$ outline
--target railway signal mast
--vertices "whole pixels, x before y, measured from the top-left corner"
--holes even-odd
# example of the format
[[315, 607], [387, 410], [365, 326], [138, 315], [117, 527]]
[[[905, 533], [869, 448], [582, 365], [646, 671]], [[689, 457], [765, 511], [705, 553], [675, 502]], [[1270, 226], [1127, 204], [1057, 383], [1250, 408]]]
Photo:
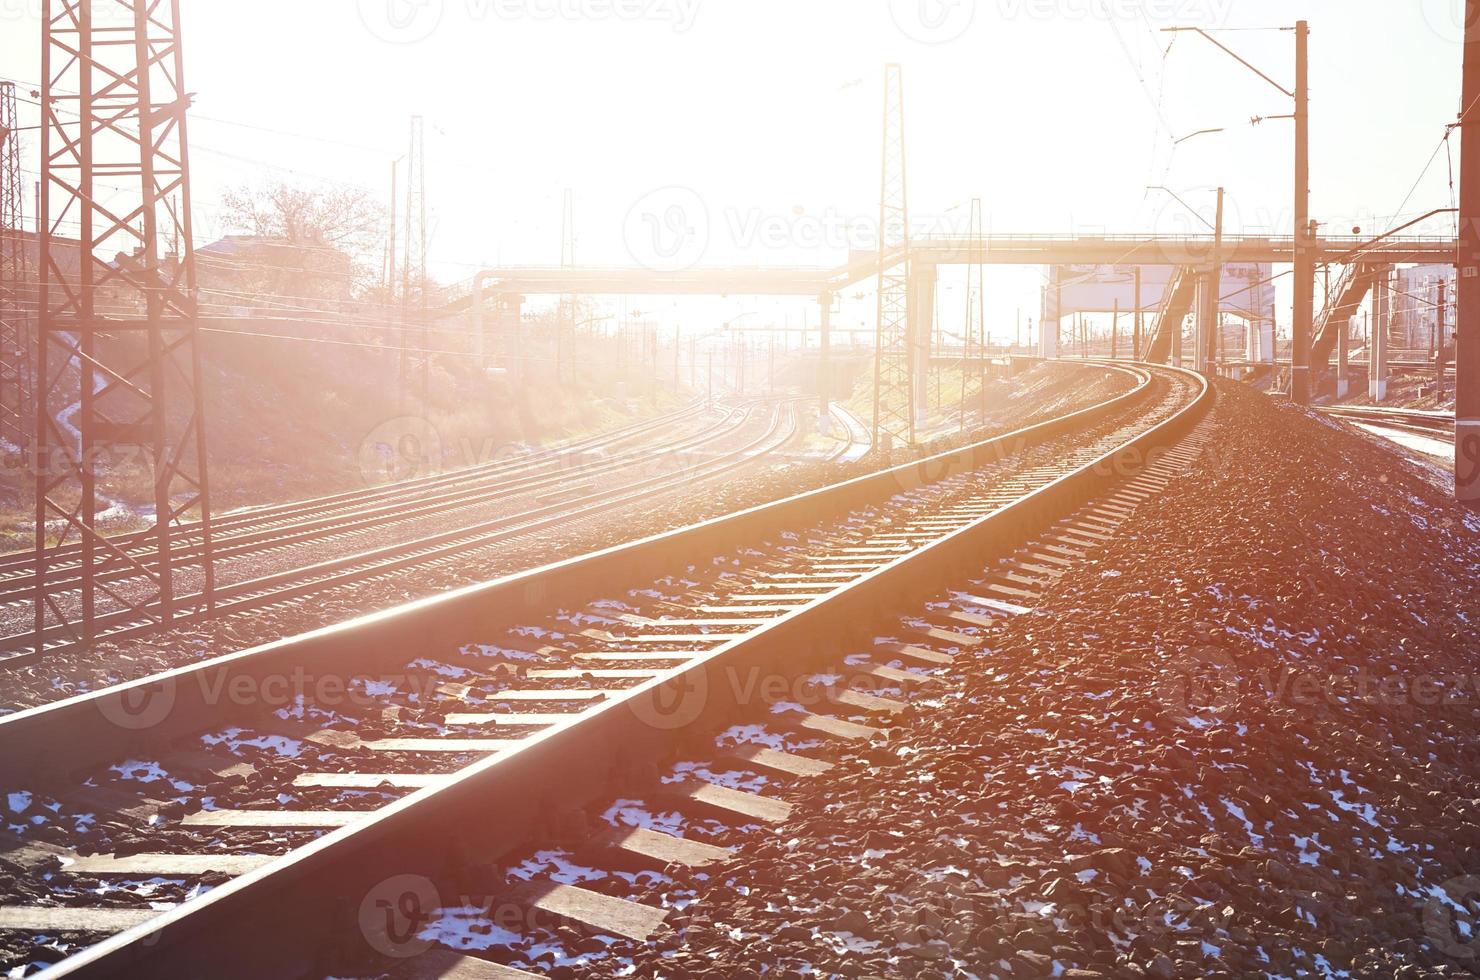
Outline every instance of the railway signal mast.
[[[41, 182], [38, 232], [42, 251], [35, 396], [35, 652], [43, 651], [50, 628], [53, 639], [87, 643], [96, 636], [100, 593], [130, 621], [165, 622], [211, 611], [214, 588], [206, 429], [204, 425], [186, 116], [190, 98], [184, 85], [178, 0], [47, 0], [43, 29]], [[141, 457], [154, 486], [153, 525], [126, 546], [106, 536], [99, 509], [103, 458]], [[79, 578], [79, 604], [64, 604], [50, 594], [64, 561]], [[190, 592], [176, 587], [178, 544], [190, 541]], [[150, 588], [124, 592], [109, 585], [124, 572]]]

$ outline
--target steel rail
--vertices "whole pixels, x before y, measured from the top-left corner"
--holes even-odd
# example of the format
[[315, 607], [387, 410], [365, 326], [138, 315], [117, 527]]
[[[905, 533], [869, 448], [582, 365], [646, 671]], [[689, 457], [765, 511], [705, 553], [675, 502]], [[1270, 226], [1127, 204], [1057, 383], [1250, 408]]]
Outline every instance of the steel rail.
[[[958, 575], [1020, 544], [1042, 527], [1110, 489], [1192, 428], [1212, 403], [1208, 381], [1181, 369], [1115, 366], [1138, 374], [1137, 388], [1090, 408], [951, 452], [739, 513], [492, 582], [128, 685], [0, 719], [0, 747], [28, 752], [0, 751], [0, 783], [21, 786], [47, 773], [66, 772], [192, 731], [228, 724], [248, 706], [210, 704], [203, 679], [260, 678], [295, 666], [370, 669], [466, 643], [472, 623], [481, 631], [510, 627], [530, 616], [610, 593], [616, 583], [649, 580], [684, 568], [700, 555], [725, 551], [825, 517], [866, 507], [978, 468], [1016, 450], [1081, 431], [1145, 400], [1153, 371], [1177, 379], [1193, 396], [1170, 415], [1067, 473], [827, 594], [625, 692], [566, 723], [547, 728], [512, 751], [477, 762], [441, 786], [416, 792], [128, 932], [124, 932], [53, 967], [50, 977], [112, 977], [148, 974], [154, 977], [293, 975], [322, 965], [327, 936], [350, 925], [338, 910], [392, 872], [439, 876], [471, 854], [492, 861], [534, 836], [552, 811], [583, 805], [608, 793], [613, 775], [724, 725], [742, 709], [740, 692], [722, 682], [723, 671], [762, 668], [794, 673], [839, 654], [852, 641], [865, 641], [880, 609], [918, 601]], [[159, 729], [122, 732], [108, 721], [108, 706], [161, 685], [173, 691], [173, 710]], [[706, 690], [706, 709], [685, 725], [660, 725], [670, 693]]]
[[[356, 490], [231, 512], [213, 521], [213, 533], [268, 527], [288, 526], [297, 521], [336, 513], [348, 507], [414, 498], [428, 490], [538, 469], [564, 460], [574, 453], [582, 453], [628, 441], [649, 432], [669, 427], [704, 410], [701, 403], [695, 403], [673, 413], [514, 458], [490, 462], [443, 473]], [[35, 550], [0, 554], [0, 587], [18, 579], [13, 570], [27, 575], [35, 560]], [[143, 545], [151, 532], [144, 530], [114, 536], [109, 540], [122, 549]], [[75, 558], [81, 549], [74, 544], [55, 550], [54, 559]], [[178, 526], [181, 534], [190, 535], [199, 531], [199, 522], [189, 522]]]
[[[375, 501], [373, 505], [308, 512], [292, 520], [276, 520], [232, 532], [214, 535], [213, 555], [217, 563], [296, 545], [323, 542], [342, 535], [389, 527], [526, 494], [578, 480], [583, 481], [697, 447], [730, 436], [746, 422], [753, 408], [737, 408], [715, 423], [672, 444], [628, 450], [618, 455], [550, 473], [518, 476], [478, 486], [486, 478], [478, 474], [443, 482], [439, 487], [401, 491], [391, 499]], [[34, 588], [34, 573], [27, 572], [0, 579], [0, 603], [29, 597]], [[52, 594], [62, 594], [79, 586], [81, 579], [67, 563], [50, 583]], [[189, 542], [173, 550], [172, 559], [177, 569], [194, 564], [201, 554], [199, 542]], [[117, 568], [96, 580], [109, 583], [138, 579], [141, 573], [133, 568]], [[141, 567], [149, 570], [155, 563], [143, 560]]]
[[[783, 424], [775, 412], [767, 432], [740, 447], [700, 463], [695, 471], [677, 474], [663, 474], [515, 514], [331, 560], [216, 588], [215, 610], [208, 615], [199, 592], [178, 597], [177, 602], [191, 611], [175, 617], [172, 627], [240, 613], [358, 583], [374, 577], [439, 562], [459, 554], [594, 515], [651, 495], [654, 491], [704, 480], [747, 464], [773, 442], [779, 447], [795, 435], [795, 420], [791, 415], [784, 436], [776, 438]], [[137, 610], [120, 610], [98, 615], [99, 639], [120, 640], [159, 631], [160, 625], [152, 620], [141, 620]], [[39, 637], [47, 651], [73, 647], [64, 628], [53, 625]], [[34, 632], [0, 638], [0, 650], [34, 649], [38, 638]]]

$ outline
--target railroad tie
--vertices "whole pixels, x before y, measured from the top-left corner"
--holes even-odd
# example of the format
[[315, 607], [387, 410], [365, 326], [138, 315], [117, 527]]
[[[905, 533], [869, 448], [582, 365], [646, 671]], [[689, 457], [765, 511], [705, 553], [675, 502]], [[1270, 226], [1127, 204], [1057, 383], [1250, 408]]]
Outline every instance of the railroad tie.
[[163, 913], [150, 909], [120, 909], [31, 906], [0, 906], [0, 932], [22, 932], [36, 934], [76, 933], [110, 935], [128, 930]]
[[388, 788], [417, 790], [445, 784], [454, 778], [454, 774], [317, 773], [300, 773], [295, 777], [293, 787], [299, 788], [370, 789]]
[[873, 713], [895, 713], [905, 710], [908, 706], [906, 702], [848, 689], [829, 693], [828, 700], [831, 704]]
[[256, 870], [276, 860], [271, 855], [222, 854], [172, 854], [138, 853], [120, 857], [110, 854], [76, 857], [59, 870], [60, 874], [79, 874], [92, 876], [189, 877], [215, 873], [236, 877]]
[[852, 674], [862, 677], [869, 677], [901, 685], [939, 684], [941, 679], [933, 675], [898, 669], [871, 662], [848, 668]]
[[582, 713], [578, 712], [554, 714], [541, 713], [497, 712], [495, 713], [450, 713], [445, 718], [445, 724], [452, 726], [531, 726], [546, 727], [558, 725], [580, 718]]
[[913, 634], [926, 637], [948, 645], [964, 647], [975, 647], [981, 645], [983, 641], [980, 637], [966, 634], [961, 632], [927, 624], [922, 626], [904, 626], [905, 630]]
[[181, 825], [187, 827], [220, 827], [266, 829], [335, 829], [345, 827], [372, 816], [374, 811], [241, 810], [223, 809], [188, 813], [181, 821]]
[[933, 666], [950, 666], [954, 661], [954, 656], [911, 644], [882, 644], [877, 647], [886, 652], [905, 659], [913, 660]]
[[794, 731], [846, 741], [866, 741], [883, 734], [881, 729], [871, 727], [825, 715], [791, 712], [774, 716], [777, 723]]
[[744, 820], [776, 824], [783, 823], [790, 817], [792, 806], [787, 802], [699, 780], [691, 780], [681, 783], [664, 785], [654, 793], [655, 801], [671, 805], [682, 811], [703, 816], [716, 816], [722, 819], [733, 819], [738, 816]]
[[601, 663], [624, 662], [664, 662], [676, 664], [692, 659], [693, 655], [691, 651], [676, 650], [670, 651], [640, 650], [638, 651], [629, 651], [577, 653], [572, 655], [572, 659], [581, 662]]
[[766, 770], [790, 777], [811, 777], [820, 775], [833, 768], [833, 763], [766, 747], [746, 744], [719, 750], [718, 762], [729, 762], [748, 768]]
[[528, 702], [590, 701], [620, 696], [621, 692], [609, 689], [518, 689], [493, 692], [485, 696], [488, 701]]
[[531, 973], [443, 948], [436, 948], [403, 962], [391, 976], [395, 980], [532, 980], [537, 980], [543, 975]]
[[701, 868], [730, 860], [733, 856], [732, 850], [698, 841], [689, 840], [666, 833], [644, 828], [621, 828], [604, 834], [581, 848], [581, 852], [590, 852], [590, 863], [600, 865], [618, 865], [625, 869], [662, 871], [670, 864], [674, 863], [693, 868]]
[[542, 911], [562, 919], [581, 924], [598, 933], [623, 937], [644, 943], [662, 927], [668, 913], [665, 909], [651, 907], [576, 886], [544, 881], [511, 892], [510, 898], [513, 902]]
[[477, 753], [494, 754], [511, 750], [525, 744], [523, 739], [499, 739], [443, 737], [408, 737], [404, 738], [390, 738], [363, 742], [363, 749], [374, 752], [441, 753]]

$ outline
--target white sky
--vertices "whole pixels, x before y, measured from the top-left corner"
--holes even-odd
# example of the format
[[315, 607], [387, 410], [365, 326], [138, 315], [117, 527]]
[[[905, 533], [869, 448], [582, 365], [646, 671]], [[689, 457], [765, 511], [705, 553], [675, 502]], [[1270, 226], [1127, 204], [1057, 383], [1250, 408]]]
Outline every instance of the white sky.
[[[1289, 232], [1292, 130], [1288, 120], [1249, 126], [1248, 116], [1286, 114], [1290, 101], [1199, 37], [1182, 34], [1166, 56], [1169, 23], [1242, 29], [1216, 35], [1289, 88], [1293, 85], [1293, 35], [1246, 29], [1312, 21], [1313, 213], [1340, 230], [1377, 228], [1450, 202], [1447, 156], [1442, 151], [1403, 205], [1458, 106], [1460, 0], [758, 0], [184, 0], [199, 243], [224, 231], [214, 213], [224, 187], [274, 177], [360, 185], [387, 197], [391, 161], [404, 152], [409, 116], [426, 116], [433, 271], [444, 280], [465, 278], [481, 264], [557, 264], [563, 190], [575, 191], [579, 262], [626, 265], [643, 259], [643, 210], [677, 201], [708, 216], [708, 232], [683, 255], [711, 263], [831, 265], [846, 257], [848, 222], [874, 223], [877, 214], [882, 64], [904, 64], [911, 205], [917, 223], [946, 219], [962, 231], [969, 199], [982, 197], [991, 231], [1186, 231], [1196, 227], [1180, 207], [1144, 186], [1165, 183], [1196, 205], [1210, 204], [1212, 186], [1227, 186], [1229, 230]], [[0, 76], [39, 83], [40, 0], [0, 0]], [[992, 273], [988, 285], [994, 332], [1009, 331], [1016, 307], [1036, 316], [1038, 270]], [[732, 300], [697, 307], [664, 299], [646, 307], [667, 319], [700, 317], [707, 329], [743, 308], [797, 321], [805, 304]], [[1228, 130], [1171, 147], [1173, 138], [1220, 125]], [[863, 302], [840, 317], [844, 326], [872, 318]], [[947, 281], [942, 308], [959, 302], [960, 289]], [[22, 124], [36, 122], [36, 109], [22, 105]], [[26, 166], [36, 168], [32, 138]]]

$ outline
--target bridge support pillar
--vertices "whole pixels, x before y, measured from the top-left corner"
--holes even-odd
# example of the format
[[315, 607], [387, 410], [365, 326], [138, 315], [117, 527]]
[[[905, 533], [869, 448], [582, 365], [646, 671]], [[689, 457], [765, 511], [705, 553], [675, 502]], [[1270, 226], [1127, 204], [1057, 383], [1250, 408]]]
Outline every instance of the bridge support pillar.
[[1390, 283], [1391, 268], [1380, 269], [1375, 277], [1370, 340], [1368, 354], [1369, 362], [1368, 395], [1373, 402], [1381, 402], [1387, 399], [1388, 377], [1388, 347], [1392, 323], [1392, 303]]
[[1215, 340], [1218, 327], [1219, 309], [1220, 271], [1217, 266], [1206, 270], [1199, 276], [1196, 317], [1194, 361], [1198, 372], [1210, 377], [1216, 373], [1215, 356], [1216, 344]]
[[1041, 314], [1039, 321], [1039, 335], [1038, 354], [1045, 359], [1058, 357], [1059, 337], [1061, 325], [1057, 289], [1050, 285], [1042, 288]]
[[1336, 392], [1337, 399], [1345, 398], [1350, 390], [1349, 367], [1349, 351], [1351, 327], [1350, 319], [1338, 324], [1337, 347]]
[[522, 305], [523, 297], [517, 294], [500, 294], [496, 301], [498, 330], [503, 340], [504, 354], [508, 372], [522, 382], [526, 375], [522, 333]]
[[472, 280], [471, 315], [471, 325], [476, 362], [480, 371], [487, 370], [487, 347], [485, 313], [483, 308], [484, 296], [483, 290], [484, 280], [482, 273], [478, 273]]
[[911, 265], [908, 306], [909, 314], [909, 365], [914, 416], [917, 425], [923, 423], [928, 416], [930, 387], [929, 383], [931, 342], [934, 322], [937, 269], [935, 265], [916, 261]]
[[[1245, 360], [1251, 364], [1273, 364], [1275, 357], [1275, 328], [1274, 311], [1272, 307], [1268, 319], [1256, 317], [1246, 321]], [[1251, 373], [1257, 368], [1251, 367], [1247, 370]]]

